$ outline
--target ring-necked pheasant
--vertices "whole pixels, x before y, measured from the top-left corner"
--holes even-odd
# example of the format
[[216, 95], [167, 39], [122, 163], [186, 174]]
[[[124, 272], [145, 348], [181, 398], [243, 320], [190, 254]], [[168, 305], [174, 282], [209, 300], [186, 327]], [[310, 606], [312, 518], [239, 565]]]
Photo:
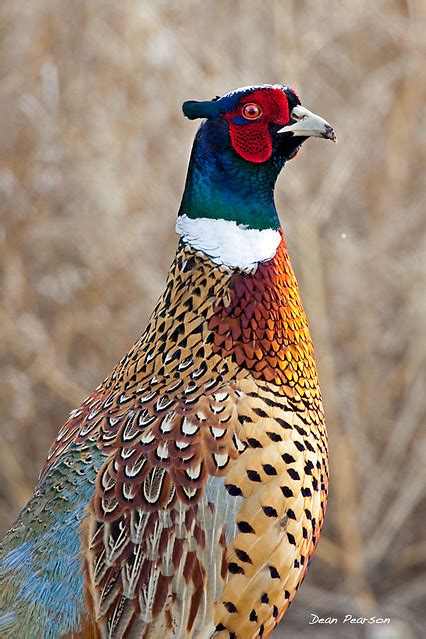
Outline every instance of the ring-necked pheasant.
[[0, 559], [0, 636], [31, 639], [76, 638], [187, 638], [246, 639], [268, 636], [284, 614], [306, 572], [316, 545], [325, 512], [327, 488], [327, 442], [311, 337], [273, 199], [274, 183], [285, 162], [295, 156], [302, 142], [311, 136], [335, 139], [333, 130], [325, 120], [305, 109], [293, 89], [278, 84], [242, 88], [208, 102], [184, 102], [183, 111], [190, 119], [203, 118], [195, 139], [177, 225], [180, 241], [165, 289], [141, 338], [90, 396], [69, 417], [50, 450], [34, 495], [4, 539]]

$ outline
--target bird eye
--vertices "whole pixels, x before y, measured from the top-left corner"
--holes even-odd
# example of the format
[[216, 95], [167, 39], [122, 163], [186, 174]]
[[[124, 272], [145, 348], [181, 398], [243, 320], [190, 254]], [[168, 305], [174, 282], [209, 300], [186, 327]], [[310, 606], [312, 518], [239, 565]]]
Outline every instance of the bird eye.
[[259, 118], [262, 114], [262, 110], [257, 104], [253, 103], [248, 103], [243, 106], [242, 113], [245, 118], [250, 120], [254, 120]]

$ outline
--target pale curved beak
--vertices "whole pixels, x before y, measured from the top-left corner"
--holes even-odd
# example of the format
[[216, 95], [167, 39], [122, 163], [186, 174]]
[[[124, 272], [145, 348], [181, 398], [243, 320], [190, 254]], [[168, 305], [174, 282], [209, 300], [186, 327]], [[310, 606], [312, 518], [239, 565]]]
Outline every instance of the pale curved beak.
[[337, 138], [333, 128], [328, 122], [319, 116], [300, 105], [294, 107], [291, 113], [291, 120], [294, 120], [294, 123], [285, 126], [278, 131], [278, 133], [290, 133], [294, 136], [305, 137], [320, 137], [337, 142]]

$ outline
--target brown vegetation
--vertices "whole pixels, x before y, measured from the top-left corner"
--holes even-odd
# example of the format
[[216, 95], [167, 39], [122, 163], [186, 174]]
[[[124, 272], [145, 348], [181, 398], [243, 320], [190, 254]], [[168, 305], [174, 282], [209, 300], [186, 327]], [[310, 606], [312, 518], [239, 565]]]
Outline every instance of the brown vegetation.
[[[403, 639], [422, 636], [425, 627], [426, 551], [421, 505], [425, 484], [425, 442], [420, 429], [424, 415], [425, 332], [424, 257], [425, 221], [422, 197], [425, 170], [426, 94], [424, 80], [426, 9], [423, 0], [334, 1], [256, 0], [151, 1], [145, 0], [3, 0], [0, 7], [0, 240], [2, 264], [1, 337], [0, 526], [4, 530], [28, 498], [49, 445], [67, 415], [106, 374], [140, 332], [161, 289], [175, 249], [174, 223], [195, 125], [182, 117], [179, 106], [184, 99], [206, 99], [247, 83], [284, 82], [295, 87], [306, 105], [327, 118], [337, 128], [339, 146], [312, 140], [285, 170], [277, 191], [278, 204], [315, 339], [331, 444], [332, 478], [328, 518], [313, 567], [283, 625], [284, 637]], [[340, 618], [344, 615], [391, 617], [391, 626], [357, 625], [309, 626], [309, 613]]]

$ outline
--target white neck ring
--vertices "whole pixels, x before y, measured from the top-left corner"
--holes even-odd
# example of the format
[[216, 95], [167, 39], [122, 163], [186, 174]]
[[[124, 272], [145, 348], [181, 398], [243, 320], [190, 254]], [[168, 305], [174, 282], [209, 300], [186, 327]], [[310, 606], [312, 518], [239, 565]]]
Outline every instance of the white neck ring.
[[276, 229], [250, 229], [231, 221], [222, 219], [200, 218], [193, 219], [181, 214], [177, 219], [176, 232], [181, 235], [183, 240], [196, 250], [201, 251], [209, 256], [211, 260], [217, 264], [233, 268], [238, 268], [246, 270], [254, 267], [260, 262], [267, 261], [274, 256], [281, 241], [281, 234]]

